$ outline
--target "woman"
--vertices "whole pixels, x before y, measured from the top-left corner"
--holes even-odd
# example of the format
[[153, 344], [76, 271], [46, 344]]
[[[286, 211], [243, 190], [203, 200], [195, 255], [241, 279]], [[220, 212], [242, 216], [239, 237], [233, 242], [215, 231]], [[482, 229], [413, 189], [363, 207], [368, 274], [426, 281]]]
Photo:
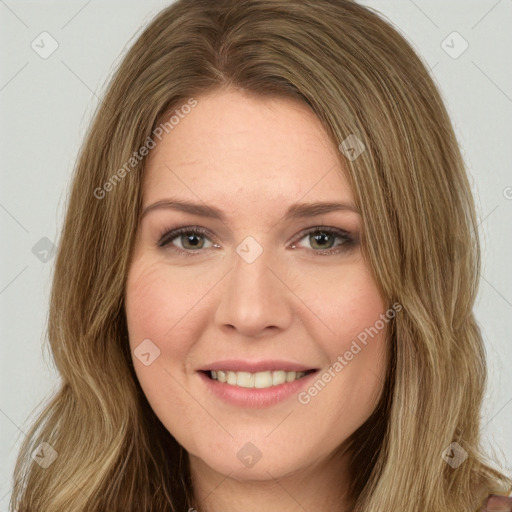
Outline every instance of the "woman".
[[350, 1], [221, 0], [181, 0], [160, 13], [131, 48], [112, 81], [80, 153], [57, 259], [50, 310], [49, 341], [63, 382], [60, 390], [38, 419], [21, 450], [16, 469], [12, 511], [216, 510], [463, 511], [481, 510], [489, 494], [496, 493], [505, 506], [512, 481], [491, 466], [481, 448], [479, 418], [486, 375], [484, 345], [472, 311], [477, 289], [479, 254], [474, 207], [459, 148], [440, 96], [422, 63], [402, 37], [370, 10]]

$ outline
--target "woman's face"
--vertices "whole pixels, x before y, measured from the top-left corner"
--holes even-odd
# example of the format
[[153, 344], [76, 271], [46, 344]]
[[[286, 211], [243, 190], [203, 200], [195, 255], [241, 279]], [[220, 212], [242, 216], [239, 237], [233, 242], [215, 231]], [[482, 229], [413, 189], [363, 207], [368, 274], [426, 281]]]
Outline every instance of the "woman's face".
[[385, 306], [359, 244], [362, 224], [335, 145], [329, 139], [316, 115], [305, 105], [289, 99], [261, 99], [232, 90], [197, 97], [197, 105], [167, 132], [150, 155], [144, 184], [143, 213], [127, 283], [126, 306], [130, 345], [137, 377], [152, 408], [165, 427], [188, 452], [195, 467], [226, 474], [238, 479], [260, 480], [287, 475], [323, 461], [361, 425], [374, 410], [383, 387], [386, 368]]

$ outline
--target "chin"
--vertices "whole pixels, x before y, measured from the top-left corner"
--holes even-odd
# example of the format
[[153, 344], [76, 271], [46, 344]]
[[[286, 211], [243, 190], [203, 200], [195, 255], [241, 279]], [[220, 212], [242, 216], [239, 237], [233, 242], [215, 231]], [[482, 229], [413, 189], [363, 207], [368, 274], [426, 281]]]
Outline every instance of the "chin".
[[273, 478], [281, 478], [300, 471], [314, 462], [310, 454], [300, 454], [286, 447], [266, 446], [257, 447], [258, 442], [238, 442], [234, 441], [229, 446], [223, 445], [215, 449], [208, 447], [193, 454], [189, 451], [191, 458], [195, 459], [196, 466], [200, 471], [207, 469], [225, 475], [237, 481], [267, 481]]

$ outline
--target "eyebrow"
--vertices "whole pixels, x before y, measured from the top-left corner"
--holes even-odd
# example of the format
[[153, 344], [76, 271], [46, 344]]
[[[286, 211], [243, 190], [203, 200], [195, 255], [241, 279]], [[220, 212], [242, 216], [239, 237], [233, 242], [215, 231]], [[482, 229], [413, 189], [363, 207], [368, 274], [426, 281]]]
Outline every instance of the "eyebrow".
[[[219, 221], [226, 222], [226, 215], [219, 209], [213, 206], [176, 199], [163, 199], [152, 204], [143, 209], [142, 218], [151, 211], [159, 209], [172, 209], [196, 215], [221, 220]], [[346, 202], [314, 202], [312, 203], [295, 203], [290, 206], [284, 216], [284, 220], [290, 220], [311, 217], [335, 211], [351, 211], [360, 215], [360, 213], [354, 204]]]

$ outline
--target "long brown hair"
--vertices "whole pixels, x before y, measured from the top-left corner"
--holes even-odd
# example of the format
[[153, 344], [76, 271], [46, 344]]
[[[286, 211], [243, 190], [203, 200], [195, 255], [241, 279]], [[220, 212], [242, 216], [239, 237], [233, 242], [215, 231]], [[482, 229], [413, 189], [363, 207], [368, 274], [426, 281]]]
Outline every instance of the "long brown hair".
[[[490, 464], [481, 448], [479, 419], [486, 378], [485, 348], [472, 311], [477, 290], [480, 260], [475, 211], [461, 154], [442, 100], [424, 65], [401, 35], [370, 9], [346, 0], [181, 0], [162, 11], [141, 34], [120, 64], [96, 113], [78, 159], [57, 258], [51, 298], [48, 331], [49, 344], [61, 379], [60, 389], [40, 413], [24, 441], [16, 465], [11, 510], [21, 512], [162, 511], [186, 511], [192, 494], [187, 456], [152, 411], [136, 379], [130, 356], [124, 308], [125, 282], [140, 214], [142, 181], [146, 159], [141, 149], [155, 139], [155, 131], [171, 112], [215, 89], [235, 87], [263, 97], [284, 96], [303, 100], [316, 113], [337, 146], [349, 136], [357, 137], [366, 149], [354, 160], [340, 152], [364, 222], [364, 250], [383, 296], [404, 306], [390, 328], [389, 372], [381, 402], [370, 418], [350, 439], [352, 472], [350, 486], [354, 512], [378, 512], [391, 510], [459, 512], [478, 509], [488, 492], [504, 492], [512, 482]], [[35, 463], [30, 455], [45, 441], [59, 455], [46, 469]], [[441, 455], [455, 441], [467, 454], [467, 459], [455, 470]]]

